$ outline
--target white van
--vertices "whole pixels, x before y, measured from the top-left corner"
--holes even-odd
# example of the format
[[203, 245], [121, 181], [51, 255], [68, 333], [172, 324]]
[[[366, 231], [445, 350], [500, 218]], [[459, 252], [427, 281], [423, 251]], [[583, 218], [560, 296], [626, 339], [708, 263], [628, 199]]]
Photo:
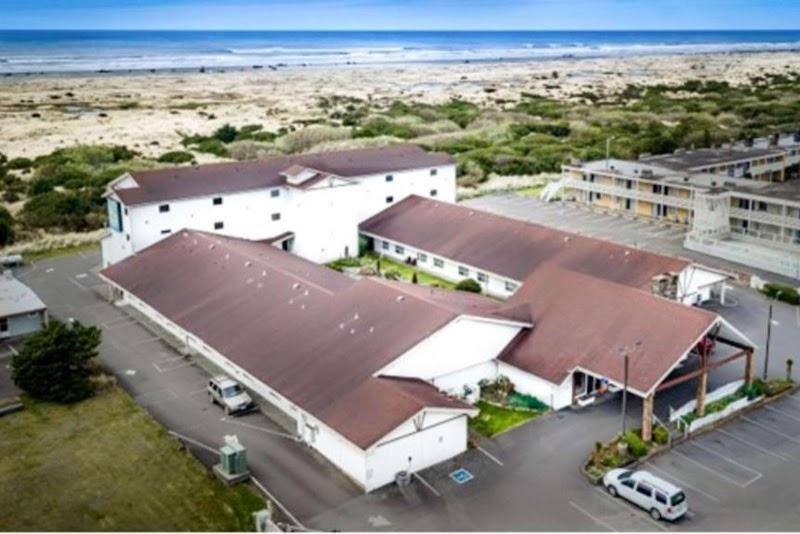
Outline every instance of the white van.
[[681, 489], [666, 481], [657, 477], [646, 471], [635, 471], [624, 469], [615, 469], [608, 472], [603, 479], [603, 483], [609, 493], [614, 497], [620, 496], [648, 511], [653, 519], [658, 520], [663, 518], [672, 521], [677, 520], [688, 512], [688, 506], [685, 494]]

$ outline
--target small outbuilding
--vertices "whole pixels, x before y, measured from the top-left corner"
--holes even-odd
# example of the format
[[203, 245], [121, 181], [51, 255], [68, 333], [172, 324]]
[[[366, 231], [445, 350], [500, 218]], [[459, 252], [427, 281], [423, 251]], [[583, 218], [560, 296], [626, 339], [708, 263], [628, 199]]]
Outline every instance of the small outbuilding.
[[14, 338], [38, 331], [47, 321], [47, 309], [45, 305], [35, 292], [14, 277], [12, 271], [6, 269], [0, 277], [0, 339]]

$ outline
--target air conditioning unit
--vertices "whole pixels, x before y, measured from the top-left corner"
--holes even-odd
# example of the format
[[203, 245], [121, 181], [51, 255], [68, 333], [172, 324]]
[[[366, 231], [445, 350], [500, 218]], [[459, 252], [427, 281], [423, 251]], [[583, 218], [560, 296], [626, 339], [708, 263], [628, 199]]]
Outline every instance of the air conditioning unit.
[[249, 479], [250, 475], [247, 467], [246, 448], [240, 443], [235, 435], [231, 435], [224, 438], [225, 444], [219, 450], [220, 463], [213, 467], [213, 471], [221, 481], [227, 485], [231, 485]]

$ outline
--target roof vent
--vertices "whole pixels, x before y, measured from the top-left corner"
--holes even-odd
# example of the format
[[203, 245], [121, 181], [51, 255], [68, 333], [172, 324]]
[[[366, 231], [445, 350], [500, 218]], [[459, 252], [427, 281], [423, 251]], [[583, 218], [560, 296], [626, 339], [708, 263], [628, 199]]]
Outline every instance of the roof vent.
[[299, 289], [301, 284], [299, 282], [295, 282], [292, 286], [293, 289]]
[[565, 243], [570, 241], [570, 236], [565, 236], [563, 239]]
[[212, 243], [213, 244], [209, 244], [208, 248], [210, 249], [208, 250], [213, 250], [215, 247], [216, 246]]
[[374, 331], [374, 326], [370, 326], [368, 331], [370, 332], [368, 333], [373, 333]]
[[244, 263], [245, 267], [250, 267], [252, 265], [252, 261], [248, 260]]
[[359, 318], [359, 314], [357, 313], [355, 313], [353, 317], [354, 320], [358, 320]]
[[193, 240], [193, 245], [196, 245], [194, 246], [198, 245], [198, 240], [196, 239]]
[[630, 250], [626, 250], [624, 253], [625, 256], [629, 256], [631, 253], [631, 251]]
[[356, 331], [354, 328], [351, 328], [349, 332], [352, 335], [354, 335]]
[[339, 326], [340, 329], [344, 329], [345, 324], [344, 323], [340, 323]]
[[266, 269], [265, 271], [264, 269], [261, 274], [262, 277], [266, 277], [267, 273]]
[[224, 258], [227, 260], [231, 259], [230, 258], [230, 253], [226, 253]]
[[402, 295], [400, 295], [396, 297], [396, 301], [399, 302], [401, 302], [405, 300], [405, 297]]

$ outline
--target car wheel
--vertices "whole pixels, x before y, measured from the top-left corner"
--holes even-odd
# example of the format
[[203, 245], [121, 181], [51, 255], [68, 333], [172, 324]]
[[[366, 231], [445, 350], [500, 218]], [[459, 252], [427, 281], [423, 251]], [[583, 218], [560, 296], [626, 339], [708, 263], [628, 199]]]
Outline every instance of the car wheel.
[[658, 521], [661, 519], [661, 515], [659, 511], [656, 509], [654, 508], [650, 510], [650, 514], [651, 516], [654, 520]]
[[230, 407], [229, 406], [225, 406], [224, 410], [226, 415], [230, 415], [231, 411]]
[[609, 485], [607, 488], [608, 493], [613, 497], [617, 497], [618, 494], [616, 489], [613, 485]]

